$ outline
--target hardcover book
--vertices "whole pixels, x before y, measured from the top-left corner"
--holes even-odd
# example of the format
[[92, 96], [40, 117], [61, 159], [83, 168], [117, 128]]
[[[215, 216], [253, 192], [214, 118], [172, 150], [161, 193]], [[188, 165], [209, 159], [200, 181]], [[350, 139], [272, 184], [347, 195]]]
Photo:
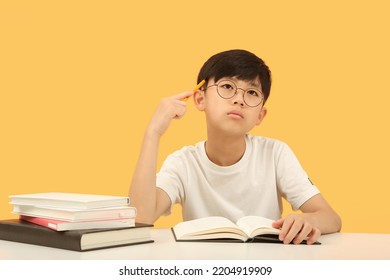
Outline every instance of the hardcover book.
[[43, 206], [63, 208], [90, 209], [94, 208], [107, 207], [112, 207], [126, 205], [130, 204], [129, 197], [109, 196], [105, 195], [85, 194], [70, 193], [54, 192], [50, 192], [46, 193], [39, 193], [29, 194], [13, 195], [9, 196], [11, 200], [10, 204], [26, 205]]
[[77, 251], [84, 251], [138, 244], [154, 242], [151, 238], [150, 231], [152, 225], [136, 224], [136, 227], [113, 229], [76, 230], [59, 232], [18, 219], [4, 220], [0, 221], [0, 239], [4, 240], [31, 244], [70, 250]]
[[[246, 216], [241, 218], [235, 223], [223, 217], [211, 216], [213, 217], [208, 217], [182, 222], [173, 227], [172, 230], [176, 241], [202, 241], [225, 242], [259, 242], [282, 243], [278, 237], [280, 230], [272, 227], [273, 220], [257, 216]], [[318, 241], [316, 244], [320, 244]]]

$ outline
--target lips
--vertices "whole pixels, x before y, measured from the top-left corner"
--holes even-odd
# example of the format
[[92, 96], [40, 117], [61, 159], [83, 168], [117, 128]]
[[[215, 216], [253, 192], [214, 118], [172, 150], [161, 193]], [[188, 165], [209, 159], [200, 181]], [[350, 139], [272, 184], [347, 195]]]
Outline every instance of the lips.
[[235, 118], [237, 118], [244, 119], [244, 115], [239, 111], [233, 111], [229, 112], [226, 114]]

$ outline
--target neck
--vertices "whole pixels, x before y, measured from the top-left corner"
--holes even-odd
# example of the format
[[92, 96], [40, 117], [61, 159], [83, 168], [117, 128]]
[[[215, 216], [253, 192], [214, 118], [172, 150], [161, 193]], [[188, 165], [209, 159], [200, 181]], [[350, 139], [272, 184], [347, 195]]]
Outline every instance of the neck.
[[236, 136], [226, 137], [226, 135], [222, 136], [218, 136], [214, 135], [210, 137], [212, 135], [208, 135], [208, 139], [206, 142], [205, 147], [208, 158], [214, 163], [221, 166], [228, 166], [232, 165], [236, 163], [241, 159], [245, 152], [246, 147], [245, 136]]

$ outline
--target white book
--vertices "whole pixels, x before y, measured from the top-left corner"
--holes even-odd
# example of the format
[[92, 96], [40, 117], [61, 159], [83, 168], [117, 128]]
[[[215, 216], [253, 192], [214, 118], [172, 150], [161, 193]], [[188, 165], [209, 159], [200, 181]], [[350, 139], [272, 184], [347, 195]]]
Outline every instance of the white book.
[[212, 240], [225, 239], [235, 241], [250, 242], [255, 238], [265, 234], [274, 236], [276, 240], [280, 231], [280, 230], [272, 227], [272, 220], [263, 217], [253, 216], [247, 216], [240, 219], [235, 223], [223, 217], [213, 216], [182, 222], [174, 226], [173, 229], [174, 234], [177, 241], [187, 241]]
[[129, 202], [129, 197], [111, 196], [107, 195], [85, 194], [72, 193], [52, 192], [46, 193], [37, 193], [29, 194], [13, 195], [9, 196], [11, 199], [11, 204], [18, 205], [24, 205], [45, 206], [63, 208], [85, 209], [89, 209], [105, 207], [110, 207], [128, 205], [130, 201]]
[[[272, 226], [273, 220], [258, 216], [246, 216], [241, 218], [235, 223], [224, 217], [212, 216], [183, 222], [179, 223], [172, 228], [176, 241], [191, 241], [240, 242], [261, 242], [282, 243], [279, 238], [280, 229], [274, 228]], [[306, 239], [301, 243], [306, 244]], [[322, 244], [319, 242], [315, 242], [315, 244]]]
[[46, 218], [53, 219], [76, 222], [77, 221], [88, 221], [109, 219], [130, 218], [135, 218], [137, 213], [135, 207], [127, 206], [109, 207], [105, 208], [89, 209], [80, 209], [58, 208], [54, 208], [41, 206], [25, 205], [14, 205], [12, 213], [27, 216]]

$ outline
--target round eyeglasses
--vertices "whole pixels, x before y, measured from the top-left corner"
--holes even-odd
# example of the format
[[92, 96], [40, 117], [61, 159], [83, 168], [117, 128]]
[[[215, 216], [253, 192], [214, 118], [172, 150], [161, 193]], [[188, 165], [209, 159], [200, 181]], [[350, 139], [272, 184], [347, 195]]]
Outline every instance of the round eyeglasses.
[[237, 93], [238, 89], [244, 91], [243, 98], [244, 103], [248, 106], [251, 107], [256, 107], [261, 104], [264, 98], [262, 93], [259, 89], [255, 88], [249, 88], [245, 90], [241, 88], [238, 88], [236, 84], [233, 81], [229, 80], [222, 80], [220, 81], [207, 87], [206, 89], [210, 87], [216, 86], [217, 88], [217, 92], [220, 97], [224, 99], [230, 99], [234, 97]]

